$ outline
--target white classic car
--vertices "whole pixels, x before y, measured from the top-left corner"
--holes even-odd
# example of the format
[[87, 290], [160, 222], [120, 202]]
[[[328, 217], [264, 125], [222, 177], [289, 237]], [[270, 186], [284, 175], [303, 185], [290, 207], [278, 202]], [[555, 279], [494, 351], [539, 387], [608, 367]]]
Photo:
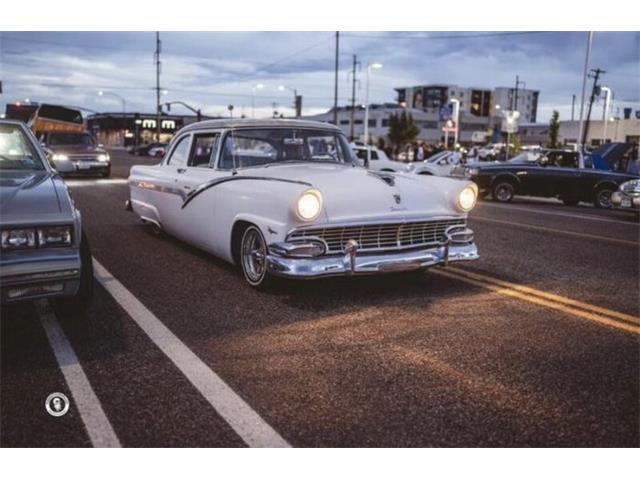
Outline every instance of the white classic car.
[[133, 166], [129, 176], [130, 196], [126, 206], [157, 231], [163, 231], [241, 267], [246, 281], [254, 287], [265, 286], [274, 276], [304, 278], [417, 270], [454, 261], [478, 259], [472, 231], [467, 228], [467, 214], [476, 203], [477, 187], [471, 181], [372, 171], [360, 167], [345, 137], [338, 128], [324, 123], [287, 120], [230, 120], [204, 121], [188, 125], [176, 134], [162, 163], [154, 166]]

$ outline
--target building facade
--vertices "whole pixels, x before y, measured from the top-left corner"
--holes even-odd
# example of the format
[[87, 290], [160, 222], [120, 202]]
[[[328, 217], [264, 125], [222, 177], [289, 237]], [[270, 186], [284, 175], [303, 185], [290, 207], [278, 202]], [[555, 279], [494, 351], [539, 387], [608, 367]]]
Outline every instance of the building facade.
[[[441, 119], [439, 110], [427, 109], [405, 108], [397, 104], [388, 103], [386, 104], [371, 104], [369, 110], [369, 135], [375, 143], [381, 138], [386, 138], [389, 130], [389, 119], [391, 115], [406, 112], [412, 115], [420, 131], [417, 139], [432, 144], [442, 143], [446, 137], [442, 129], [447, 121]], [[472, 142], [485, 143], [490, 125], [489, 118], [477, 117], [461, 111], [460, 116], [460, 125], [459, 142], [467, 144]], [[338, 125], [347, 137], [353, 140], [364, 141], [364, 122], [365, 110], [363, 106], [358, 105], [353, 112], [354, 123], [353, 128], [353, 138], [351, 134], [351, 122], [352, 110], [350, 106], [338, 107]], [[333, 123], [333, 108], [325, 113], [302, 117], [305, 119]], [[453, 140], [453, 134], [449, 134], [449, 139]]]
[[517, 98], [513, 87], [498, 87], [491, 89], [471, 87], [463, 87], [451, 84], [429, 84], [416, 86], [396, 88], [398, 104], [411, 108], [439, 112], [440, 108], [450, 103], [452, 99], [456, 99], [460, 104], [460, 110], [472, 116], [481, 118], [498, 117], [502, 116], [500, 110], [517, 110], [521, 113], [520, 120], [525, 122], [535, 123], [537, 118], [539, 91], [528, 89], [518, 89]]
[[157, 131], [157, 118], [155, 114], [143, 113], [121, 113], [100, 113], [91, 115], [86, 118], [87, 129], [96, 138], [98, 142], [111, 147], [124, 147], [143, 145], [158, 141], [166, 144], [179, 129], [188, 124], [197, 121], [197, 117], [193, 115], [160, 115], [160, 138], [156, 141]]

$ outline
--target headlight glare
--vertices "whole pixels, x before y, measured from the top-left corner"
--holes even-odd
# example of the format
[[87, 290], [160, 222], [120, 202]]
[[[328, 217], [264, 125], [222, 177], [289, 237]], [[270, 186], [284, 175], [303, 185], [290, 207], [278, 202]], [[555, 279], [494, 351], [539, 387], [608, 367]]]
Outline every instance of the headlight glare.
[[465, 212], [472, 210], [476, 203], [477, 197], [477, 188], [474, 184], [470, 184], [465, 187], [458, 195], [458, 205], [459, 209]]
[[70, 226], [54, 226], [50, 227], [38, 228], [37, 232], [38, 234], [38, 242], [40, 247], [66, 246], [70, 246], [72, 241], [71, 228]]
[[55, 161], [64, 161], [69, 160], [69, 157], [67, 155], [63, 154], [53, 154], [52, 159]]
[[35, 229], [25, 228], [27, 229], [12, 229], [2, 230], [1, 235], [1, 243], [2, 249], [13, 249], [34, 248], [36, 245], [36, 236]]
[[97, 160], [102, 162], [106, 162], [110, 160], [110, 158], [108, 154], [100, 154], [99, 156], [98, 154]]
[[298, 199], [296, 207], [296, 212], [299, 218], [304, 221], [311, 221], [318, 217], [322, 209], [323, 201], [321, 193], [317, 190], [311, 189], [304, 192]]

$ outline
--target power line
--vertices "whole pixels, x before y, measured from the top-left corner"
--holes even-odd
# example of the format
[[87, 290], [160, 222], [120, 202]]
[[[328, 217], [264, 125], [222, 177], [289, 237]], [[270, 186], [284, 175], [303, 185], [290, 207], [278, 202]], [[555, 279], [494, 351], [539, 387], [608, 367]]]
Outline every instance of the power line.
[[538, 31], [519, 31], [515, 32], [492, 32], [465, 34], [430, 35], [397, 35], [393, 34], [385, 35], [363, 34], [345, 33], [341, 35], [354, 38], [370, 38], [382, 40], [392, 39], [411, 40], [436, 40], [459, 39], [494, 37], [514, 36], [531, 35], [553, 33], [557, 33], [558, 32]]

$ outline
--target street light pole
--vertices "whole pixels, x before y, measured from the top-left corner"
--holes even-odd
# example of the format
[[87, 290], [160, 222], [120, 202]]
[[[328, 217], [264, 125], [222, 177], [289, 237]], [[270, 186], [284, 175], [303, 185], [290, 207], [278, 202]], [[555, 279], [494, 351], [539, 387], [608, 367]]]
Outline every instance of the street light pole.
[[612, 92], [609, 87], [603, 86], [605, 87], [601, 87], [601, 92], [604, 91], [605, 93], [605, 99], [603, 109], [603, 138], [602, 142], [603, 146], [606, 142], [607, 136], [607, 129], [608, 113], [610, 105], [610, 101]]
[[369, 113], [370, 91], [370, 84], [371, 70], [375, 68], [376, 69], [382, 68], [382, 64], [375, 62], [373, 63], [368, 63], [366, 71], [366, 101], [365, 106], [364, 129], [364, 140], [366, 147], [367, 152], [366, 159], [366, 163], [365, 168], [368, 168], [370, 163], [370, 153], [369, 130]]
[[123, 132], [122, 137], [122, 146], [125, 147], [125, 142], [124, 131], [126, 128], [126, 121], [125, 117], [126, 111], [126, 99], [122, 96], [114, 92], [108, 91], [99, 91], [97, 96], [103, 96], [106, 94], [111, 95], [121, 100], [122, 106], [122, 128]]
[[455, 124], [454, 139], [454, 151], [459, 139], [459, 118], [460, 102], [457, 98], [453, 98], [449, 100], [454, 106], [453, 115]]

